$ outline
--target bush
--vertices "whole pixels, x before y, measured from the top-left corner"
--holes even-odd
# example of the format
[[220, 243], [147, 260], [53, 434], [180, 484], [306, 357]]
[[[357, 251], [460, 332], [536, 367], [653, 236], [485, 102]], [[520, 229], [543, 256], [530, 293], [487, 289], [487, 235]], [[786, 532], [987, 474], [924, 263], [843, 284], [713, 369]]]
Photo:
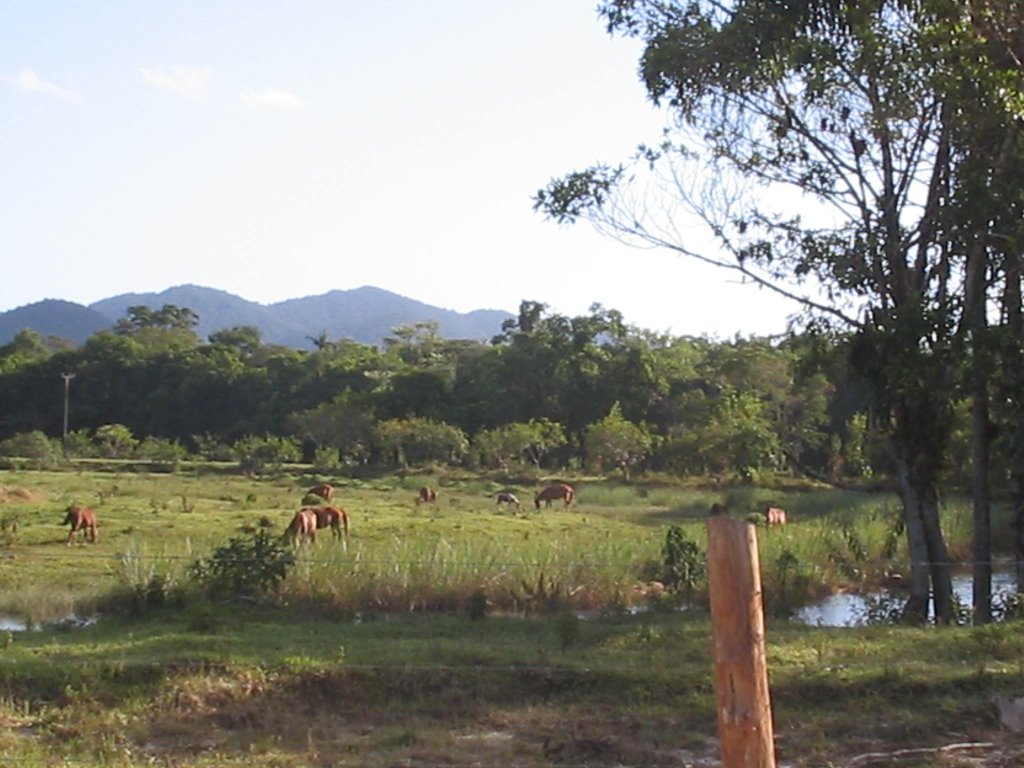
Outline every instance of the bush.
[[92, 458], [99, 455], [99, 449], [86, 429], [81, 429], [68, 432], [63, 442], [64, 454], [69, 457], [76, 458]]
[[49, 438], [42, 432], [37, 430], [29, 432], [17, 434], [0, 442], [0, 456], [7, 458], [18, 458], [27, 460], [32, 468], [39, 469], [48, 469], [56, 466], [62, 461], [62, 453], [59, 442]]
[[137, 447], [136, 452], [139, 457], [150, 461], [156, 466], [175, 471], [179, 469], [181, 462], [187, 458], [188, 454], [185, 448], [179, 442], [157, 437], [147, 437]]
[[202, 435], [192, 435], [192, 441], [195, 447], [195, 453], [208, 461], [229, 461], [236, 457], [232, 447], [220, 441], [207, 433]]
[[217, 549], [209, 558], [196, 561], [191, 568], [192, 575], [201, 586], [214, 596], [236, 597], [241, 596], [255, 597], [268, 593], [279, 586], [295, 563], [295, 555], [280, 539], [272, 536], [265, 530], [258, 530], [248, 535], [232, 538], [226, 545]]
[[242, 470], [248, 475], [257, 475], [268, 471], [278, 473], [283, 469], [283, 464], [287, 462], [297, 462], [301, 457], [301, 450], [297, 440], [290, 438], [267, 435], [263, 437], [249, 436], [243, 437], [234, 444], [233, 452]]
[[685, 590], [688, 599], [692, 598], [695, 586], [706, 576], [707, 570], [706, 556], [697, 543], [687, 538], [680, 526], [673, 525], [667, 530], [663, 553], [664, 574], [662, 580], [666, 587], [676, 591]]
[[341, 469], [343, 465], [338, 448], [333, 446], [323, 446], [316, 449], [314, 453], [312, 465], [313, 471], [322, 474], [330, 474], [336, 472]]

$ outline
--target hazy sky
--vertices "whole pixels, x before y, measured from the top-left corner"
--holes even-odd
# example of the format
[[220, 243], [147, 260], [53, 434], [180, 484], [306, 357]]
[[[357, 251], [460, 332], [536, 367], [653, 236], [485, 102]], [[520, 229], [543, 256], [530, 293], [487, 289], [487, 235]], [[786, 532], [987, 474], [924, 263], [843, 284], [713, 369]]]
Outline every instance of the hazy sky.
[[174, 0], [63, 0], [0, 0], [0, 255], [0, 311], [52, 297], [86, 304], [119, 293], [157, 291], [187, 282], [217, 288], [263, 303], [370, 284], [455, 311], [492, 307], [515, 312], [521, 300], [541, 301], [562, 314], [583, 314], [594, 301], [621, 311], [629, 323], [653, 330], [720, 336], [781, 331], [794, 307], [726, 275], [666, 253], [629, 247], [601, 236], [585, 224], [562, 228], [533, 211], [531, 196], [551, 178], [598, 161], [619, 162], [641, 141], [656, 139], [665, 118], [647, 103], [636, 73], [639, 46], [607, 35], [591, 0]]

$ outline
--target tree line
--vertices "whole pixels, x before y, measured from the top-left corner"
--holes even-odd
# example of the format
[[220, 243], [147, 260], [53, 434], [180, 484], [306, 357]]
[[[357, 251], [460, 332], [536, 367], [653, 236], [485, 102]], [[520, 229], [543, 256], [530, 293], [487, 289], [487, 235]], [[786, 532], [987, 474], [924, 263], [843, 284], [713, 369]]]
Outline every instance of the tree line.
[[783, 339], [741, 338], [725, 341], [657, 334], [627, 324], [619, 312], [596, 305], [585, 316], [569, 317], [549, 312], [541, 303], [526, 301], [490, 343], [443, 339], [432, 322], [396, 328], [381, 347], [319, 336], [311, 352], [263, 343], [255, 327], [231, 328], [199, 340], [193, 329], [198, 319], [190, 309], [167, 306], [157, 311], [135, 306], [112, 330], [95, 334], [77, 348], [26, 329], [0, 351], [0, 435], [8, 453], [28, 450], [24, 435], [35, 432], [61, 439], [70, 455], [177, 457], [187, 453], [222, 459], [257, 454], [315, 462], [324, 467], [364, 466], [399, 467], [445, 462], [483, 468], [590, 469], [629, 476], [638, 471], [741, 477], [764, 471], [799, 471], [839, 481], [885, 470], [884, 452], [872, 456], [868, 405], [844, 361], [841, 342], [795, 336]]

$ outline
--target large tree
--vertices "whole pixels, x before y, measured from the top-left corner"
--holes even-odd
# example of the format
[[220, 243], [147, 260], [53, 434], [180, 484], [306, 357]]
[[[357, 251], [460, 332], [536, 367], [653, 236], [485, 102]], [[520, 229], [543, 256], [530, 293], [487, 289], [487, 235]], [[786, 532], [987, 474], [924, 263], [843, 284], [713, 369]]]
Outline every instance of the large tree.
[[[639, 71], [651, 100], [667, 109], [671, 121], [660, 144], [642, 147], [630, 165], [592, 167], [552, 181], [535, 199], [539, 209], [562, 223], [585, 217], [616, 237], [662, 246], [738, 273], [745, 279], [800, 301], [806, 320], [847, 329], [856, 335], [853, 358], [871, 385], [877, 413], [884, 419], [898, 476], [911, 560], [909, 617], [925, 619], [931, 595], [939, 621], [953, 619], [949, 558], [939, 520], [939, 482], [951, 427], [951, 404], [957, 373], [957, 342], [969, 269], [963, 252], [952, 246], [945, 224], [951, 186], [953, 109], [944, 87], [953, 45], [936, 37], [936, 29], [953, 32], [960, 4], [949, 1], [881, 0], [871, 3], [836, 0], [802, 3], [755, 0], [668, 2], [657, 0], [613, 0], [600, 7], [611, 31], [640, 38], [645, 44]], [[685, 238], [679, 219], [687, 213], [704, 222], [713, 244]]]

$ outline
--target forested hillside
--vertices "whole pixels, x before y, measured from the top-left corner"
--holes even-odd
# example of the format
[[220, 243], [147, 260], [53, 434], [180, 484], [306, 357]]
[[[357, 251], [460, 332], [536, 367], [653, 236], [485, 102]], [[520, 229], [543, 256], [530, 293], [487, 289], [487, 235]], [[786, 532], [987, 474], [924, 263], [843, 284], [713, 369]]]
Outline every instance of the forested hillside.
[[188, 307], [196, 316], [194, 331], [203, 339], [218, 331], [240, 326], [257, 328], [264, 342], [311, 350], [319, 339], [352, 339], [362, 343], [380, 345], [393, 328], [400, 325], [428, 322], [436, 323], [438, 335], [445, 338], [489, 339], [511, 315], [501, 310], [481, 309], [465, 313], [434, 306], [370, 286], [349, 290], [335, 290], [265, 305], [220, 290], [194, 285], [181, 285], [156, 293], [134, 293], [118, 295], [95, 302], [88, 307], [62, 300], [50, 299], [0, 313], [0, 343], [8, 343], [21, 330], [33, 330], [45, 336], [81, 344], [93, 333], [109, 328], [132, 307], [141, 306], [155, 311], [166, 305]]
[[6, 454], [32, 454], [26, 435], [37, 431], [52, 439], [62, 436], [66, 382], [70, 454], [173, 459], [193, 453], [229, 460], [249, 455], [254, 463], [301, 458], [327, 468], [453, 463], [481, 467], [580, 468], [629, 474], [642, 471], [746, 477], [767, 471], [787, 471], [836, 480], [863, 478], [887, 470], [886, 457], [872, 438], [870, 403], [863, 385], [847, 364], [844, 340], [802, 336], [779, 340], [756, 338], [719, 341], [658, 335], [628, 325], [618, 312], [599, 308], [584, 317], [551, 315], [545, 306], [524, 301], [519, 314], [490, 343], [441, 339], [431, 323], [396, 328], [384, 347], [319, 338], [317, 349], [306, 351], [265, 343], [251, 326], [216, 332], [205, 343], [195, 334], [192, 310], [170, 306], [154, 313], [137, 306], [110, 331], [94, 334], [80, 349], [51, 349], [40, 336], [26, 331], [0, 351], [0, 437], [7, 438]]

